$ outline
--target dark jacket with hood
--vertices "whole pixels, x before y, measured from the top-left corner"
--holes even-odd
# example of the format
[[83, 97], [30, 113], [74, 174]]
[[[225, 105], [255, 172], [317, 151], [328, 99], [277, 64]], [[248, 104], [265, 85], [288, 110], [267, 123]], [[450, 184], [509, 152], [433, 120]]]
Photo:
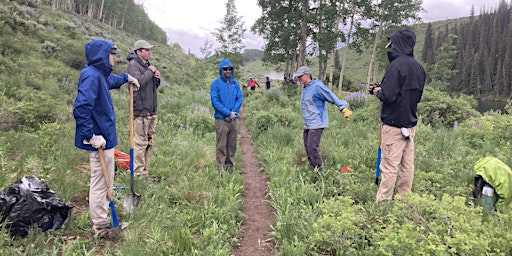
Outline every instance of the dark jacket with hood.
[[393, 32], [388, 39], [391, 43], [391, 49], [388, 53], [388, 57], [390, 63], [381, 82], [381, 89], [376, 96], [382, 101], [381, 119], [382, 123], [391, 126], [400, 128], [404, 127], [409, 128], [416, 126], [417, 122], [417, 106], [421, 99], [426, 78], [426, 74], [423, 68], [414, 58], [413, 52], [416, 40], [415, 33], [408, 29]]
[[97, 150], [89, 144], [84, 144], [84, 140], [88, 141], [95, 135], [102, 135], [106, 141], [105, 149], [110, 149], [115, 147], [118, 143], [116, 132], [116, 123], [114, 109], [111, 96], [109, 90], [119, 88], [128, 81], [128, 77], [127, 73], [116, 75], [111, 73], [113, 69], [109, 62], [111, 48], [115, 45], [113, 43], [105, 40], [96, 39], [91, 41], [86, 45], [85, 50], [87, 65], [82, 69], [78, 83], [78, 92], [75, 100], [73, 113], [76, 123], [75, 146], [81, 149], [93, 151]]
[[219, 78], [213, 81], [210, 86], [210, 90], [211, 102], [214, 109], [214, 118], [217, 119], [222, 120], [229, 116], [233, 112], [239, 113], [242, 103], [243, 97], [239, 82], [234, 78], [234, 68], [231, 74], [229, 81], [224, 77], [222, 69], [224, 67], [233, 67], [232, 63], [229, 60], [225, 59], [220, 62], [219, 69]]
[[157, 89], [160, 84], [160, 79], [155, 77], [153, 72], [148, 68], [151, 64], [148, 60], [145, 64], [140, 57], [133, 52], [126, 58], [129, 62], [128, 67], [128, 73], [137, 79], [140, 85], [140, 89], [134, 92], [134, 101], [133, 108], [134, 116], [138, 117], [155, 115], [157, 112]]

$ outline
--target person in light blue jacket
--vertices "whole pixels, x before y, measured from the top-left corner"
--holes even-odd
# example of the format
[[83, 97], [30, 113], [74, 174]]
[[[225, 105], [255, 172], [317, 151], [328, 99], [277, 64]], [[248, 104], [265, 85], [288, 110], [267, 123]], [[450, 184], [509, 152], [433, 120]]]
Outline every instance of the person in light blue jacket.
[[345, 119], [348, 120], [352, 114], [348, 107], [349, 107], [348, 103], [344, 100], [340, 100], [329, 88], [324, 85], [322, 81], [314, 79], [312, 77], [310, 68], [304, 66], [300, 66], [294, 76], [303, 87], [301, 98], [301, 111], [304, 122], [303, 138], [309, 164], [311, 168], [321, 172], [323, 165], [323, 160], [318, 149], [324, 128], [328, 128], [328, 115], [326, 102], [336, 105], [343, 114]]
[[217, 170], [222, 171], [226, 170], [230, 172], [234, 170], [235, 160], [235, 156], [239, 126], [238, 120], [239, 116], [239, 111], [242, 105], [243, 97], [239, 82], [234, 78], [234, 68], [230, 60], [225, 59], [220, 62], [219, 69], [219, 77], [211, 83], [210, 90], [211, 102], [214, 109], [214, 114], [216, 129], [216, 166]]

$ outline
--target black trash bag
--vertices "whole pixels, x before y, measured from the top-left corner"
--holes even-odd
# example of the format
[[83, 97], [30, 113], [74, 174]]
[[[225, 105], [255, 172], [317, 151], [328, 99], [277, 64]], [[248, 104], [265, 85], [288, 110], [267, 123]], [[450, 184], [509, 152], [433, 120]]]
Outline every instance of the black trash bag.
[[0, 207], [1, 221], [12, 235], [27, 236], [29, 228], [36, 227], [42, 230], [43, 232], [48, 230], [53, 231], [63, 226], [69, 218], [73, 207], [63, 203], [52, 190], [50, 190], [46, 183], [33, 176], [27, 176], [14, 182], [0, 193]]

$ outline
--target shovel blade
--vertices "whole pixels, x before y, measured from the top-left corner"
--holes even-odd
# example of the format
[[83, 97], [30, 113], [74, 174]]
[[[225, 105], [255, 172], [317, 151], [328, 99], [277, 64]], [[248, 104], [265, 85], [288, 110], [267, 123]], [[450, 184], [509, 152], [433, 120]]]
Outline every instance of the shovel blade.
[[134, 193], [132, 194], [130, 194], [126, 195], [123, 204], [123, 208], [125, 212], [129, 213], [140, 204], [141, 195]]

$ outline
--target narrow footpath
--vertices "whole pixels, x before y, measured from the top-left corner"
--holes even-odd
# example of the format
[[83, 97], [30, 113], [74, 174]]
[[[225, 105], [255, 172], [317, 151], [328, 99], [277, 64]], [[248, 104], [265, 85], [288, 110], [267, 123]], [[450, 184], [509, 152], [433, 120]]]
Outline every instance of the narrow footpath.
[[270, 225], [274, 219], [274, 212], [267, 196], [268, 188], [266, 179], [254, 150], [248, 131], [243, 113], [242, 112], [239, 121], [241, 138], [240, 142], [242, 154], [242, 165], [244, 180], [243, 203], [242, 210], [245, 218], [241, 226], [241, 233], [242, 237], [240, 243], [240, 247], [233, 248], [233, 254], [237, 256], [271, 256], [276, 254], [272, 252], [273, 245], [269, 236], [270, 229]]

